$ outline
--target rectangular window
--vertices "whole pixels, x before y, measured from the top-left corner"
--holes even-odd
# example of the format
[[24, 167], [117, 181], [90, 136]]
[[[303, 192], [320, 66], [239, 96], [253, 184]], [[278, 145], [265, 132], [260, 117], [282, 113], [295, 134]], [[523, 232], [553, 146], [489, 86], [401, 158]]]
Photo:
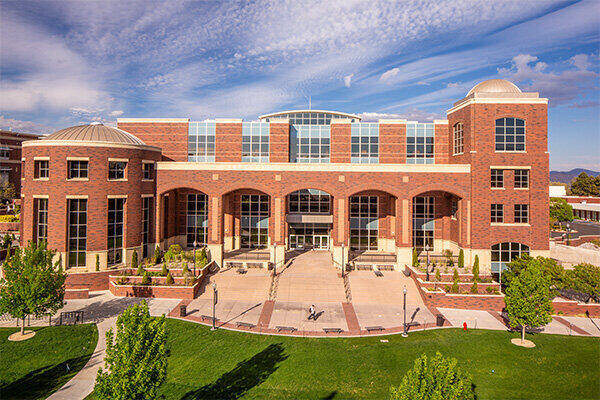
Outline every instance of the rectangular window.
[[304, 189], [291, 193], [288, 197], [288, 205], [289, 213], [313, 213], [330, 214], [330, 208], [331, 198], [328, 193], [315, 189]]
[[49, 177], [50, 169], [49, 164], [51, 163], [47, 160], [35, 160], [34, 163], [34, 168], [33, 177], [36, 179], [42, 179], [47, 178]]
[[517, 223], [529, 223], [529, 213], [528, 204], [515, 204], [514, 207], [514, 222]]
[[87, 229], [87, 199], [68, 199], [68, 223], [69, 227], [68, 232], [68, 267], [86, 267], [86, 261]]
[[267, 163], [269, 160], [269, 142], [270, 124], [265, 122], [244, 122], [242, 125], [242, 162], [246, 162]]
[[142, 164], [143, 168], [143, 180], [153, 180], [154, 178], [154, 163], [152, 162], [145, 162]]
[[110, 180], [124, 180], [125, 178], [125, 172], [126, 170], [127, 162], [117, 161], [109, 161], [108, 178]]
[[330, 163], [330, 126], [326, 125], [290, 125], [290, 161], [294, 163]]
[[523, 119], [515, 118], [501, 118], [496, 120], [495, 125], [495, 150], [501, 152], [525, 152], [525, 122]]
[[70, 160], [72, 161], [68, 161], [68, 179], [79, 179], [88, 178], [88, 161]]
[[148, 246], [150, 242], [150, 238], [152, 215], [152, 209], [153, 197], [143, 197], [142, 200], [142, 258], [145, 258], [149, 256], [149, 251]]
[[269, 195], [241, 195], [241, 247], [244, 248], [257, 248], [267, 246], [268, 242], [269, 205]]
[[451, 218], [455, 219], [457, 218], [458, 208], [458, 200], [454, 199], [452, 199], [451, 202]]
[[504, 186], [504, 170], [500, 169], [491, 169], [491, 188], [503, 188]]
[[194, 247], [194, 241], [199, 246], [205, 245], [207, 241], [208, 211], [208, 196], [202, 193], [191, 193], [187, 195], [186, 224], [187, 246], [190, 247]]
[[518, 169], [514, 171], [514, 187], [517, 188], [529, 188], [529, 170], [525, 169]]
[[10, 182], [10, 176], [12, 169], [9, 167], [0, 167], [0, 183], [5, 184]]
[[193, 162], [215, 162], [215, 146], [216, 124], [215, 122], [189, 122], [188, 141], [188, 161]]
[[434, 164], [434, 124], [430, 123], [413, 123], [406, 125], [406, 155], [408, 164]]
[[351, 123], [351, 163], [379, 163], [379, 123]]
[[429, 245], [430, 249], [433, 249], [434, 241], [435, 213], [435, 198], [432, 196], [419, 196], [413, 198], [413, 247], [418, 251], [424, 250], [426, 245]]
[[10, 151], [11, 149], [7, 147], [0, 147], [0, 159], [10, 159]]
[[376, 196], [350, 196], [350, 250], [378, 250], [378, 229], [379, 211], [378, 202], [379, 198]]
[[491, 204], [491, 222], [494, 223], [503, 223], [504, 221], [503, 205], [501, 204]]
[[124, 210], [125, 198], [118, 198], [116, 199], [108, 199], [108, 222], [107, 220], [108, 229], [107, 240], [108, 238], [107, 249], [107, 265], [111, 266], [122, 263], [123, 249], [123, 234]]
[[37, 198], [39, 199], [35, 199], [36, 221], [35, 233], [36, 237], [36, 242], [39, 243], [43, 242], [47, 242], [48, 226], [48, 199]]
[[453, 130], [453, 155], [457, 155], [465, 153], [464, 152], [464, 140], [463, 125], [462, 123], [458, 123], [454, 125]]

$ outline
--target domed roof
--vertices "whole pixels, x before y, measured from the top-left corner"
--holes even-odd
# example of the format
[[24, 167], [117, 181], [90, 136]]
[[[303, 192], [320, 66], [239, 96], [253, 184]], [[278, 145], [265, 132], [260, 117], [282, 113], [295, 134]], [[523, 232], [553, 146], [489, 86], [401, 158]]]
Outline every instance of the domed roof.
[[513, 83], [507, 80], [501, 79], [491, 79], [482, 82], [476, 85], [468, 92], [467, 97], [474, 93], [522, 93], [522, 91]]
[[68, 141], [93, 142], [100, 142], [144, 146], [145, 144], [142, 140], [127, 132], [119, 129], [106, 126], [98, 122], [94, 122], [88, 125], [82, 125], [65, 128], [51, 134], [43, 138], [43, 140]]

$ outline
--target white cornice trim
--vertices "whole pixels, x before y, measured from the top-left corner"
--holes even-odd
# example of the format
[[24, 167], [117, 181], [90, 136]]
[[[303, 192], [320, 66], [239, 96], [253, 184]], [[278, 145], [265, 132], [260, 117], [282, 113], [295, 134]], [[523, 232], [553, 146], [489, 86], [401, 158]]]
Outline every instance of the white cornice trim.
[[73, 141], [51, 140], [40, 140], [38, 141], [29, 141], [23, 142], [23, 147], [32, 147], [55, 146], [91, 147], [96, 147], [117, 148], [141, 150], [145, 150], [158, 152], [162, 152], [162, 148], [145, 145], [140, 145], [117, 143], [102, 142], [82, 141]]
[[243, 119], [229, 118], [220, 118], [213, 121], [218, 124], [226, 124], [224, 123], [231, 124], [241, 124], [243, 121]]
[[471, 98], [446, 111], [447, 115], [452, 113], [466, 106], [474, 104], [548, 104], [548, 98], [508, 98], [504, 99], [498, 98]]
[[500, 166], [496, 165], [492, 165], [491, 164], [490, 169], [505, 169], [507, 170], [522, 169], [526, 170], [524, 169], [530, 170], [531, 168], [531, 166], [527, 166], [501, 165]]
[[408, 120], [404, 119], [380, 119], [378, 120], [379, 124], [406, 124]]
[[186, 123], [191, 120], [188, 118], [117, 118], [117, 124], [122, 123]]
[[225, 171], [282, 171], [298, 172], [302, 171], [321, 172], [390, 172], [413, 173], [471, 173], [471, 168], [470, 164], [339, 164], [281, 163], [229, 163], [225, 162], [213, 163], [185, 162], [157, 162], [157, 170], [188, 170]]

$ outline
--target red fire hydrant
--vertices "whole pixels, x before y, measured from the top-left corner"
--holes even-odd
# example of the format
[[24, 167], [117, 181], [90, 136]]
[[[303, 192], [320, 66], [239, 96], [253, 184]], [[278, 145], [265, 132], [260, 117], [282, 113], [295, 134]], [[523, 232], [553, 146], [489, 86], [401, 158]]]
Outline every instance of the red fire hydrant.
[[463, 324], [463, 331], [467, 331], [467, 324], [465, 321]]

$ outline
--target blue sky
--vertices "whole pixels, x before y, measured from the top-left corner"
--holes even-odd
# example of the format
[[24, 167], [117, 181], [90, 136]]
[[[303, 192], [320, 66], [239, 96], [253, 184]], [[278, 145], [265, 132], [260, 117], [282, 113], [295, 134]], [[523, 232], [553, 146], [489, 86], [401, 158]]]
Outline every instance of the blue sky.
[[600, 1], [522, 1], [437, 1], [355, 1], [351, 0], [243, 2], [157, 1], [59, 1], [0, 1], [0, 128], [47, 133], [56, 129], [95, 120], [113, 124], [117, 117], [187, 117], [197, 120], [215, 117], [241, 117], [249, 121], [264, 113], [307, 106], [310, 95], [313, 107], [357, 113], [372, 121], [384, 116], [423, 121], [439, 118], [478, 81], [499, 77], [509, 79], [526, 91], [536, 91], [550, 99], [549, 122], [551, 169], [582, 167], [600, 170], [600, 81], [599, 77]]

